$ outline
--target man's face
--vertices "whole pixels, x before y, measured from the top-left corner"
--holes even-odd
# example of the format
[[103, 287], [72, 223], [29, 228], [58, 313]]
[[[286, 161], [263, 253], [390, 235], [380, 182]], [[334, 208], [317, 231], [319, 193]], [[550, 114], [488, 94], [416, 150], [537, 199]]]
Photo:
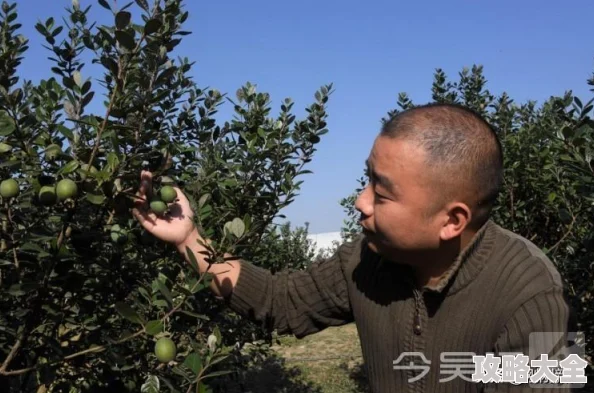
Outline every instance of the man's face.
[[424, 162], [425, 154], [423, 150], [403, 140], [379, 136], [375, 142], [367, 162], [370, 183], [360, 194], [355, 204], [356, 209], [361, 213], [361, 224], [371, 249], [386, 258], [401, 263], [414, 263], [416, 259], [440, 247], [440, 231], [448, 215], [435, 208], [439, 192]]

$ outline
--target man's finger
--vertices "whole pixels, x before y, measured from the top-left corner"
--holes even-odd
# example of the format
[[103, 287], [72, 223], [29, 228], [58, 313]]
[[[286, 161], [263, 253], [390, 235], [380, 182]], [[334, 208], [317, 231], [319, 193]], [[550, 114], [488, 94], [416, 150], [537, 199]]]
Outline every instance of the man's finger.
[[148, 201], [150, 200], [152, 187], [152, 175], [150, 172], [142, 170], [141, 173], [140, 185], [136, 194], [136, 197], [134, 201], [135, 205], [140, 208], [147, 207], [144, 205], [148, 205]]
[[177, 199], [179, 199], [179, 201], [188, 202], [188, 200], [187, 198], [180, 188], [176, 186], [173, 186], [173, 188], [176, 192], [177, 196]]
[[150, 231], [156, 224], [156, 220], [155, 222], [156, 216], [153, 214], [149, 213], [145, 210], [141, 210], [138, 208], [133, 208], [132, 213], [134, 216], [144, 228]]

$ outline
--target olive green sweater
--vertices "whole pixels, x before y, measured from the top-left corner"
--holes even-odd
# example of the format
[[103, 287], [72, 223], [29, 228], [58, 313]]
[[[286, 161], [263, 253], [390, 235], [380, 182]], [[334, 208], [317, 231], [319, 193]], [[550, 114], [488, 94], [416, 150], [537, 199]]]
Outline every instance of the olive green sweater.
[[[570, 319], [570, 309], [565, 301], [561, 277], [549, 259], [533, 244], [489, 221], [475, 236], [472, 241], [460, 254], [438, 286], [418, 289], [413, 285], [411, 270], [406, 266], [384, 261], [367, 247], [363, 236], [341, 246], [335, 255], [322, 262], [313, 264], [305, 271], [285, 271], [275, 274], [244, 261], [236, 287], [227, 300], [233, 310], [283, 334], [290, 333], [300, 338], [328, 327], [355, 322], [360, 339], [365, 366], [371, 389], [373, 393], [412, 392], [474, 392], [505, 391], [570, 392], [568, 388], [530, 390], [528, 383], [522, 385], [474, 382], [447, 373], [448, 352], [465, 352], [454, 356], [467, 362], [464, 377], [469, 380], [474, 369], [471, 356], [491, 353], [500, 357], [506, 352], [528, 355], [550, 351], [549, 347], [538, 348], [530, 339], [531, 332], [568, 332]], [[409, 380], [420, 376], [423, 366], [429, 367], [427, 374], [415, 381]], [[403, 369], [412, 362], [417, 368], [412, 370]], [[548, 358], [555, 359], [553, 352]]]

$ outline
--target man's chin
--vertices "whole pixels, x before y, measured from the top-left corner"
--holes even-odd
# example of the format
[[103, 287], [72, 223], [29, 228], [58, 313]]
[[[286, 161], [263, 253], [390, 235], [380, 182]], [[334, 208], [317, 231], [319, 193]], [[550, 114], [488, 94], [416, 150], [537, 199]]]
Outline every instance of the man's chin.
[[368, 245], [369, 249], [370, 249], [376, 253], [378, 253], [378, 246], [374, 241], [374, 235], [372, 232], [365, 230], [363, 230], [363, 233], [365, 237], [367, 245]]

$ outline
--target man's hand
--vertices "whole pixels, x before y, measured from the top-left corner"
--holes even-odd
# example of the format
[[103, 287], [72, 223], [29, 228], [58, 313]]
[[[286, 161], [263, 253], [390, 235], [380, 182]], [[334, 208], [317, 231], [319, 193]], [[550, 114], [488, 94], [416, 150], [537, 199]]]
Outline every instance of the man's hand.
[[[174, 187], [177, 193], [177, 201], [168, 205], [170, 213], [163, 216], [158, 216], [149, 210], [152, 188], [152, 174], [147, 171], [141, 171], [141, 185], [137, 194], [133, 214], [145, 229], [156, 237], [164, 241], [175, 245], [189, 264], [193, 260], [188, 255], [186, 247], [190, 249], [198, 264], [197, 268], [201, 274], [208, 271], [215, 276], [211, 284], [211, 288], [217, 296], [226, 297], [232, 292], [238, 280], [240, 269], [240, 263], [237, 259], [224, 263], [210, 265], [205, 259], [206, 249], [201, 243], [209, 244], [210, 242], [202, 239], [192, 221], [194, 214], [187, 198], [179, 188]], [[231, 259], [231, 255], [225, 254], [227, 258]]]
[[141, 171], [141, 183], [132, 213], [145, 229], [159, 239], [178, 246], [186, 242], [188, 238], [195, 230], [192, 219], [194, 215], [188, 200], [182, 191], [178, 188], [174, 187], [177, 193], [177, 201], [168, 205], [171, 212], [160, 217], [151, 212], [149, 206], [152, 195], [152, 173], [147, 171]]

